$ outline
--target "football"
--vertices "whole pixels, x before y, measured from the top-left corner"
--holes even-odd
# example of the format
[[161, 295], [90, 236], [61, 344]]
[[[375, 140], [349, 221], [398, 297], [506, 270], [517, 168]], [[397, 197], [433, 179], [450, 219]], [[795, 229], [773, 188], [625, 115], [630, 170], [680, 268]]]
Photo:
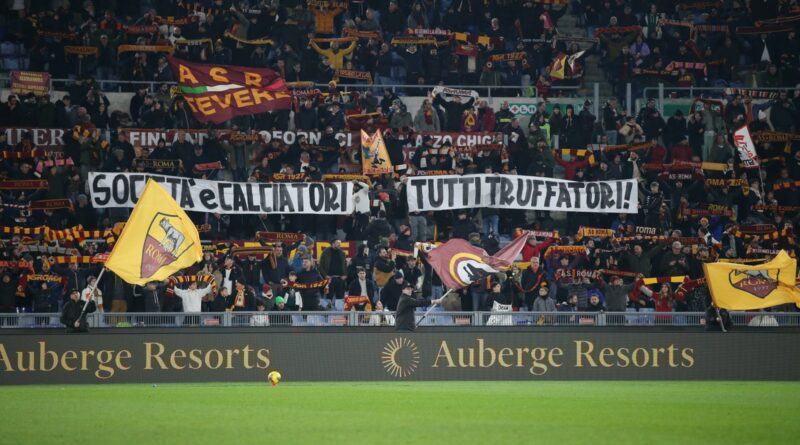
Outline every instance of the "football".
[[281, 378], [281, 374], [277, 371], [271, 371], [268, 375], [268, 381], [273, 385], [271, 386], [275, 386], [280, 382]]

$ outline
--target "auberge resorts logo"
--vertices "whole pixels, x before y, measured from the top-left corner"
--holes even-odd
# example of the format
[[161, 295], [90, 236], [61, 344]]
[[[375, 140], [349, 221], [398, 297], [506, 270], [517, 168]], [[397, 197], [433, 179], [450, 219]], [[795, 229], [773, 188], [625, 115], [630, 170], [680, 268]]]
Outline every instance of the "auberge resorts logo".
[[404, 378], [408, 377], [414, 373], [418, 367], [420, 362], [420, 353], [415, 343], [407, 338], [401, 337], [396, 337], [386, 343], [381, 354], [381, 361], [386, 372], [390, 375], [396, 378]]

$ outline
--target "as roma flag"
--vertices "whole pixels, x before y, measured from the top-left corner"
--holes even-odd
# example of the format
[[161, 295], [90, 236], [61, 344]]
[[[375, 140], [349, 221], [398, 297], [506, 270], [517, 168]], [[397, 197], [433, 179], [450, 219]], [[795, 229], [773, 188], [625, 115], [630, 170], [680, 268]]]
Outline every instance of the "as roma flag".
[[270, 69], [193, 63], [167, 55], [171, 69], [178, 80], [179, 89], [193, 112], [195, 118], [201, 122], [222, 123], [236, 116], [257, 114], [272, 110], [291, 109], [292, 97], [285, 82], [278, 73]]
[[517, 238], [493, 256], [489, 255], [485, 250], [474, 246], [462, 239], [453, 239], [431, 250], [427, 255], [428, 262], [439, 276], [445, 286], [452, 289], [457, 289], [465, 287], [476, 281], [484, 278], [490, 274], [498, 272], [511, 266], [525, 245], [528, 238], [527, 230], [523, 235]]
[[104, 265], [130, 284], [143, 285], [151, 281], [161, 281], [178, 271], [192, 265], [202, 259], [202, 247], [196, 226], [167, 191], [151, 178], [147, 183], [143, 192], [111, 253]]
[[758, 265], [748, 265], [722, 262], [703, 264], [707, 283], [714, 303], [717, 307], [732, 310], [743, 310], [760, 309], [790, 303], [800, 306], [800, 289], [795, 288], [795, 283], [797, 260], [791, 257], [784, 251], [780, 251], [778, 255], [771, 261]]
[[362, 161], [362, 174], [370, 176], [370, 175], [393, 174], [393, 168], [380, 128], [375, 132], [373, 136], [369, 136], [362, 128], [361, 133]]

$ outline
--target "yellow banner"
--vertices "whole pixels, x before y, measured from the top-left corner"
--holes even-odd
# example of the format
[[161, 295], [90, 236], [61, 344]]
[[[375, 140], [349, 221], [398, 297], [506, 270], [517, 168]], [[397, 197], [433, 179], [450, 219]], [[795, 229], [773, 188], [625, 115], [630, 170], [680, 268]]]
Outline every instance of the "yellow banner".
[[576, 235], [576, 241], [579, 241], [585, 237], [593, 238], [598, 237], [602, 238], [613, 237], [615, 233], [612, 229], [597, 228], [587, 227], [580, 227]]
[[742, 264], [720, 262], [704, 264], [704, 270], [710, 292], [715, 305], [720, 308], [732, 310], [754, 310], [792, 303], [800, 306], [800, 290], [795, 287], [797, 260], [792, 258], [784, 251], [780, 251], [773, 260], [763, 264], [750, 266]]
[[393, 168], [385, 143], [379, 130], [371, 137], [362, 129], [361, 134], [362, 160], [362, 174], [369, 175], [392, 174]]
[[273, 40], [269, 38], [249, 39], [243, 39], [238, 37], [231, 33], [226, 31], [224, 34], [224, 36], [231, 39], [243, 44], [254, 45], [270, 45], [275, 44]]
[[190, 266], [202, 259], [202, 247], [196, 226], [172, 197], [163, 187], [153, 180], [149, 180], [118, 240], [107, 260], [105, 266], [130, 284], [143, 285], [151, 281], [161, 281], [178, 271]]

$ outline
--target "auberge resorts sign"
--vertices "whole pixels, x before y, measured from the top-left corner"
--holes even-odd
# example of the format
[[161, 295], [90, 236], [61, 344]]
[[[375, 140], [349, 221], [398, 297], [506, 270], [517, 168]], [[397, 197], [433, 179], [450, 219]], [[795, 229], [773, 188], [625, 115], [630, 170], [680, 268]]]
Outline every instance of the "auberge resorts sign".
[[794, 332], [747, 332], [715, 333], [676, 331], [670, 332], [631, 330], [546, 330], [524, 329], [492, 330], [469, 328], [461, 330], [435, 330], [406, 334], [389, 331], [310, 329], [263, 329], [141, 329], [97, 331], [83, 335], [67, 335], [57, 331], [38, 331], [10, 330], [0, 333], [0, 384], [49, 384], [107, 382], [142, 382], [262, 381], [269, 370], [279, 369], [288, 381], [355, 380], [506, 380], [567, 379], [792, 380], [800, 380], [800, 349]]

